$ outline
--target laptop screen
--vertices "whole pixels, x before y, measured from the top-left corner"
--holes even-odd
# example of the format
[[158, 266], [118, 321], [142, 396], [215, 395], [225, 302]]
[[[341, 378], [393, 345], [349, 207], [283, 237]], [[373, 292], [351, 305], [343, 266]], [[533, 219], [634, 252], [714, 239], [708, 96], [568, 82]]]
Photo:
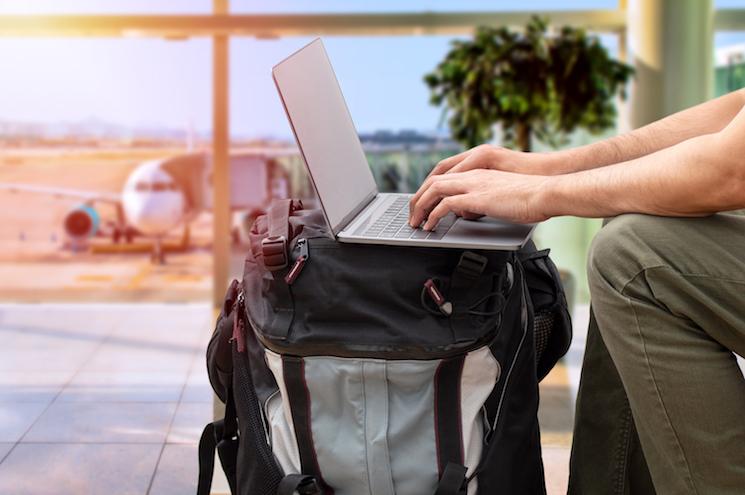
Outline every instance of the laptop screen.
[[275, 66], [273, 70], [273, 76], [302, 154], [310, 173], [312, 181], [331, 227], [336, 234], [356, 215], [377, 192], [377, 188], [341, 90], [321, 40], [317, 39]]

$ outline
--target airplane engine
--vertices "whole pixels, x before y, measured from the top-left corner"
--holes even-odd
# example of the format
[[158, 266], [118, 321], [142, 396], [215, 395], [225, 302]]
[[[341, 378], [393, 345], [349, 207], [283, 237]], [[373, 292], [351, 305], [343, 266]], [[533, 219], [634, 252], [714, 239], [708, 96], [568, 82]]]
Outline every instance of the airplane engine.
[[67, 213], [64, 219], [64, 229], [67, 235], [71, 240], [80, 242], [95, 235], [98, 231], [100, 223], [100, 217], [98, 213], [92, 206], [83, 204], [74, 208]]

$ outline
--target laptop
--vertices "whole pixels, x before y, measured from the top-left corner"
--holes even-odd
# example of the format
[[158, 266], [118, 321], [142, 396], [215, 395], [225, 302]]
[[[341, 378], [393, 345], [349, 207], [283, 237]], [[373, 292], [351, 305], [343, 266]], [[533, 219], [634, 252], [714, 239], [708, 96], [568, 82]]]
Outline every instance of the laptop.
[[274, 66], [272, 72], [273, 78], [328, 225], [336, 238], [341, 242], [495, 250], [516, 250], [523, 246], [532, 234], [536, 224], [517, 224], [485, 217], [478, 220], [468, 220], [449, 214], [431, 231], [410, 227], [408, 223], [410, 194], [382, 193], [378, 191], [355, 127], [323, 43], [317, 39]]

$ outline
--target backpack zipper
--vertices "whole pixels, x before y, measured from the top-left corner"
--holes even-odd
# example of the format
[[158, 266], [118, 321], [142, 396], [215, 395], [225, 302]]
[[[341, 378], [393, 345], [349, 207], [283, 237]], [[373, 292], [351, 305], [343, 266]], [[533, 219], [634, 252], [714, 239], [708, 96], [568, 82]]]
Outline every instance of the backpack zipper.
[[305, 264], [309, 258], [309, 252], [307, 239], [301, 238], [296, 240], [296, 248], [299, 248], [300, 252], [294, 263], [284, 278], [285, 282], [291, 286], [300, 274]]
[[241, 287], [233, 307], [234, 316], [233, 329], [231, 341], [235, 341], [238, 353], [242, 353], [246, 351], [245, 335], [244, 332], [245, 331], [243, 319], [238, 311], [243, 311], [245, 307], [245, 303], [243, 290]]
[[[271, 437], [264, 414], [264, 408], [257, 396], [249, 367], [250, 356], [245, 352], [246, 367], [234, 366], [234, 371], [237, 380], [243, 381], [244, 385], [234, 392], [239, 391], [243, 393], [248, 409], [245, 413], [249, 423], [238, 427], [251, 429], [257, 436], [264, 436], [263, 441], [259, 441], [254, 447], [266, 467], [268, 477], [277, 481], [281, 480], [282, 474], [271, 449]], [[234, 305], [235, 316], [234, 333], [232, 340], [236, 340], [236, 351], [241, 352], [240, 348], [246, 349], [244, 319], [248, 316], [245, 310], [245, 296], [242, 286]]]
[[[510, 383], [510, 378], [528, 334], [528, 322], [527, 299], [526, 288], [523, 288], [521, 299], [521, 324], [523, 333], [517, 347], [515, 354], [505, 377], [505, 383], [502, 389], [495, 414], [494, 420], [489, 424], [488, 420], [486, 424], [488, 432], [484, 439], [484, 445], [488, 446], [491, 441], [491, 437], [496, 431], [500, 417], [506, 393]], [[483, 471], [485, 458], [482, 453], [482, 458], [474, 471], [467, 478], [466, 483], [469, 483]]]
[[510, 377], [518, 359], [527, 335], [528, 333], [528, 326], [527, 297], [523, 288], [521, 302], [521, 324], [523, 332], [516, 351], [506, 375], [504, 387], [501, 392], [500, 398], [494, 420], [491, 426], [491, 432], [495, 431], [499, 420], [502, 407], [509, 384]]

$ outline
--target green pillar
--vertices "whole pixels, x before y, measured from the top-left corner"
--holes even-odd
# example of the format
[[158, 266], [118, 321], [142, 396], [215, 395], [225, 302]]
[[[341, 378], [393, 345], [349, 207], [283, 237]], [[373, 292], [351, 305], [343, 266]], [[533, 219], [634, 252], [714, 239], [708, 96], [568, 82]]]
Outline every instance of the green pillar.
[[636, 128], [706, 100], [712, 96], [713, 80], [713, 22], [714, 12], [712, 0], [628, 0], [628, 34], [631, 62], [637, 71], [631, 93], [631, 127]]

